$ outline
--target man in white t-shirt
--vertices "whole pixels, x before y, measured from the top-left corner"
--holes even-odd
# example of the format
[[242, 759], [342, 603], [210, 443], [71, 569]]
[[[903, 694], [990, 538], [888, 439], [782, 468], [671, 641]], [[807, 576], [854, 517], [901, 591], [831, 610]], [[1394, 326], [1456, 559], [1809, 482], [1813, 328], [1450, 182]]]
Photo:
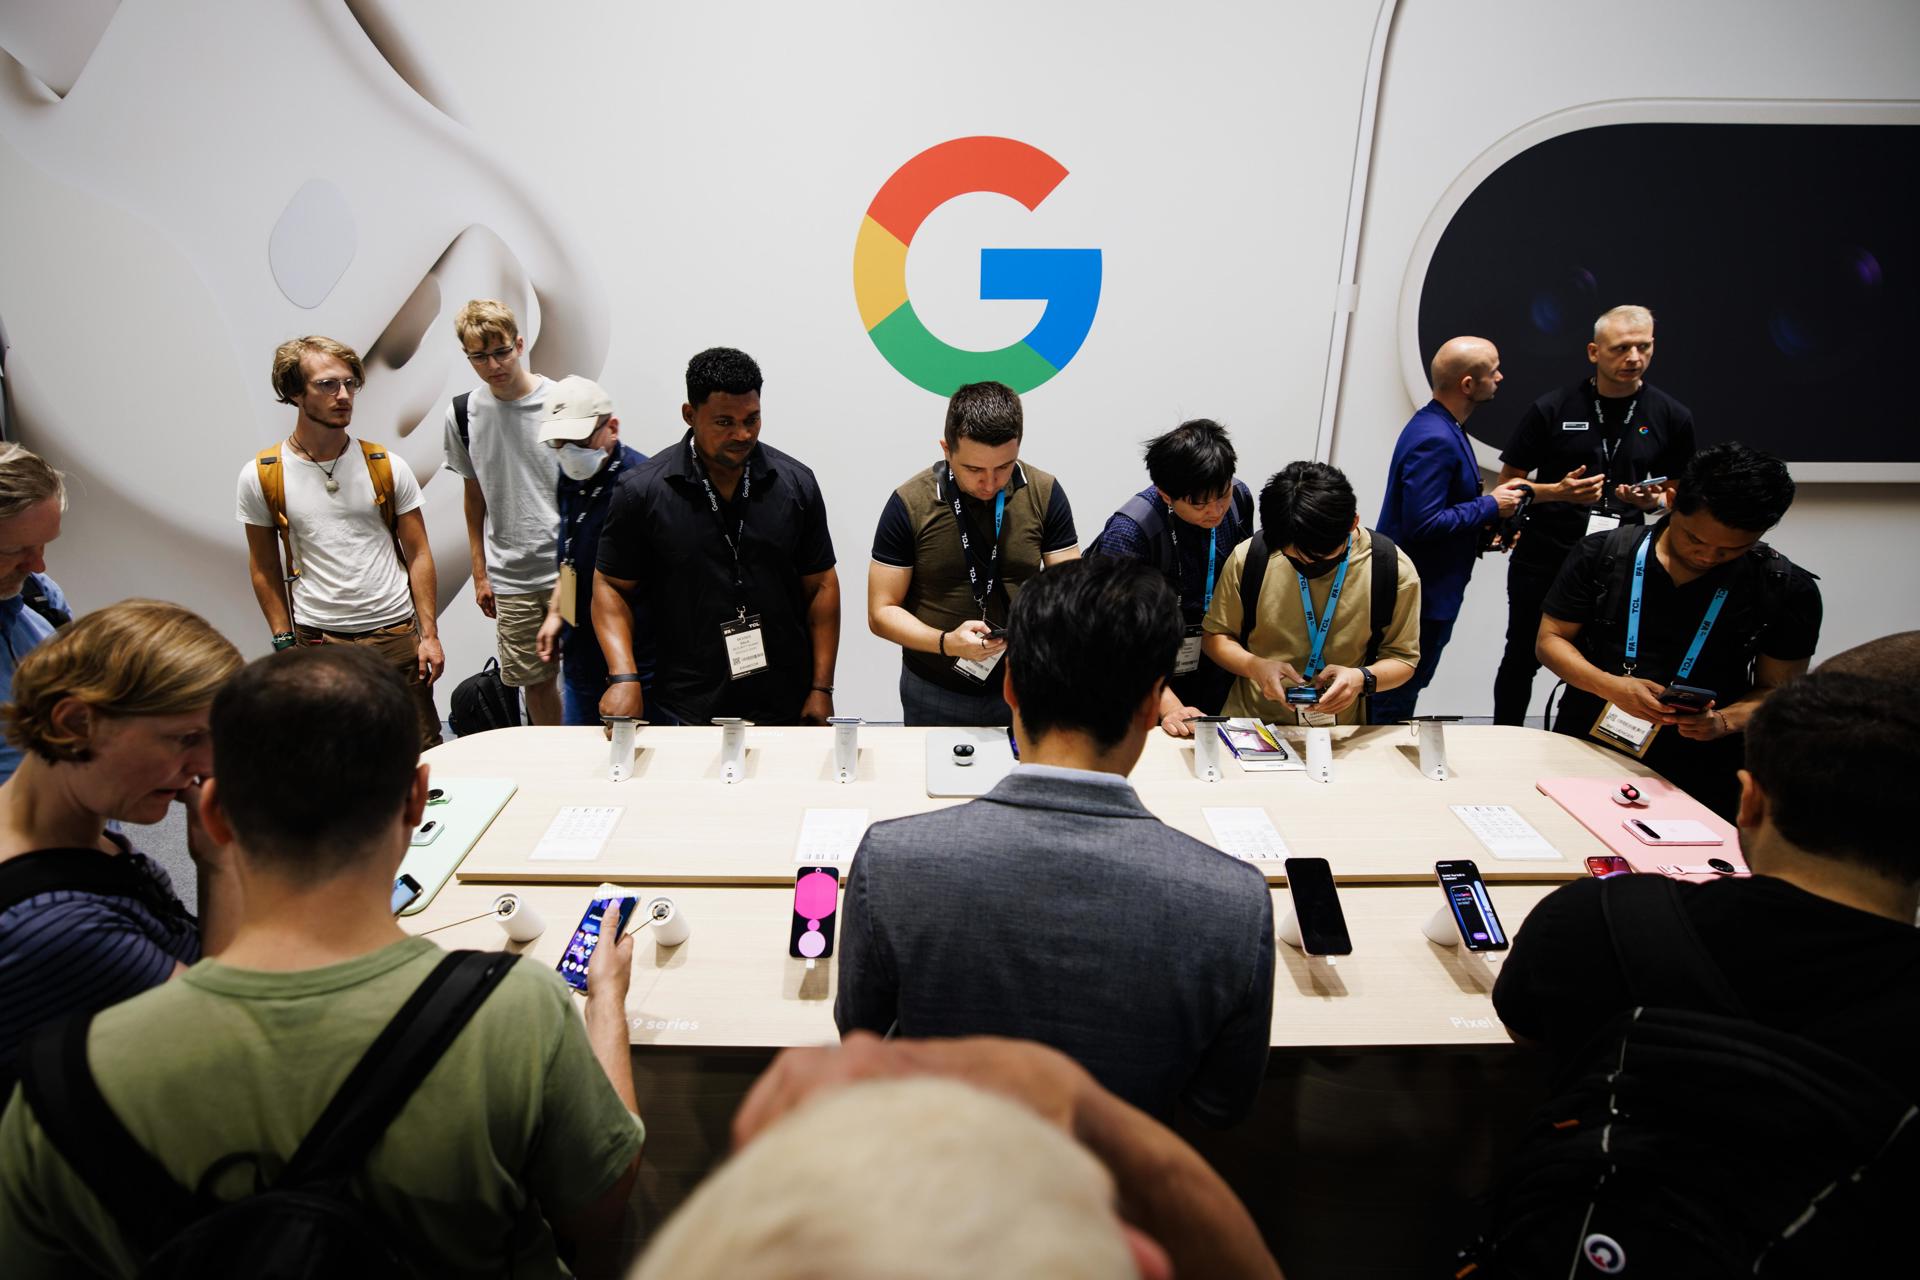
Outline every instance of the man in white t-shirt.
[[431, 689], [446, 665], [437, 633], [436, 578], [415, 475], [401, 456], [348, 434], [357, 393], [364, 382], [364, 365], [354, 350], [328, 337], [309, 336], [284, 342], [275, 353], [271, 379], [281, 401], [297, 408], [296, 428], [284, 441], [248, 460], [239, 474], [236, 518], [246, 527], [251, 583], [277, 650], [300, 644], [348, 643], [369, 646], [399, 669], [409, 683], [424, 749], [441, 742], [440, 722]]
[[446, 467], [465, 480], [465, 511], [476, 602], [485, 615], [496, 620], [496, 646], [503, 682], [523, 691], [530, 723], [558, 725], [562, 717], [557, 664], [540, 660], [537, 639], [558, 574], [556, 553], [558, 468], [555, 453], [540, 440], [542, 409], [550, 384], [523, 364], [525, 345], [512, 310], [496, 299], [476, 299], [466, 304], [455, 318], [456, 334], [482, 384], [449, 404], [445, 427]]

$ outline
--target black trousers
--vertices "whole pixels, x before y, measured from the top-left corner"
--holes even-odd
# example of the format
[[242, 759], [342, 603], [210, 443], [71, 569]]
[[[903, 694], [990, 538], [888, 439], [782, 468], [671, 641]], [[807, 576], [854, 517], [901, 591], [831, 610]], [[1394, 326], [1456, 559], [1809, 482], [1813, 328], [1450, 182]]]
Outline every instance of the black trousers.
[[1494, 681], [1494, 720], [1496, 724], [1519, 726], [1525, 722], [1535, 677], [1540, 667], [1534, 651], [1544, 603], [1565, 555], [1523, 557], [1517, 550], [1510, 560], [1508, 571], [1508, 593], [1509, 613], [1504, 652]]

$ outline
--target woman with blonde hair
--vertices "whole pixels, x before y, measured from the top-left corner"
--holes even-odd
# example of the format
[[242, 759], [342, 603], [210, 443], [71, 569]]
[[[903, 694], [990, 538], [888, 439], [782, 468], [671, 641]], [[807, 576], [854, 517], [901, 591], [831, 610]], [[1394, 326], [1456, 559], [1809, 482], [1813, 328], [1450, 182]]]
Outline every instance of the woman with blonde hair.
[[[219, 853], [198, 826], [199, 781], [212, 770], [208, 715], [216, 692], [243, 663], [235, 647], [196, 614], [165, 601], [127, 600], [82, 617], [21, 658], [13, 676], [12, 701], [0, 709], [7, 738], [25, 753], [17, 772], [0, 789], [0, 1082], [9, 1090], [21, 1041], [33, 1027], [69, 1012], [105, 1007], [165, 981], [213, 950], [235, 914]], [[198, 919], [177, 899], [167, 874], [108, 823], [158, 823], [177, 800], [187, 807], [190, 849], [197, 864], [202, 917]]]

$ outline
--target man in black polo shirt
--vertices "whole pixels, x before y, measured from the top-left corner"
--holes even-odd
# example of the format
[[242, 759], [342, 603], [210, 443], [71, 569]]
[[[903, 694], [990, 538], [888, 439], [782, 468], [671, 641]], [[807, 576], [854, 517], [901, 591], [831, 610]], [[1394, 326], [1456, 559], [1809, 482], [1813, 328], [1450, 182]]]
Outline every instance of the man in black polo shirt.
[[1500, 486], [1536, 473], [1533, 501], [1508, 567], [1509, 620], [1504, 654], [1495, 678], [1494, 719], [1499, 724], [1523, 725], [1539, 665], [1533, 653], [1543, 602], [1569, 550], [1583, 535], [1644, 521], [1644, 513], [1658, 510], [1661, 490], [1644, 482], [1678, 475], [1695, 450], [1693, 418], [1687, 407], [1643, 381], [1654, 350], [1654, 320], [1647, 308], [1623, 304], [1598, 318], [1587, 352], [1595, 371], [1589, 378], [1540, 398], [1525, 412], [1501, 456]]
[[[1732, 818], [1738, 804], [1742, 735], [1749, 718], [1773, 690], [1805, 671], [1818, 640], [1823, 604], [1812, 576], [1760, 541], [1761, 534], [1779, 522], [1792, 502], [1795, 486], [1783, 462], [1737, 443], [1723, 443], [1698, 453], [1669, 491], [1670, 515], [1652, 528], [1627, 527], [1587, 536], [1575, 545], [1546, 600], [1537, 643], [1538, 658], [1568, 684], [1553, 729], [1633, 754], [1721, 815]], [[1661, 700], [1678, 684], [1705, 691], [1696, 707]]]
[[[762, 724], [823, 723], [833, 714], [832, 690], [839, 634], [839, 590], [823, 498], [811, 469], [761, 442], [760, 369], [745, 352], [717, 347], [696, 355], [688, 364], [682, 416], [689, 428], [681, 441], [626, 474], [616, 488], [600, 542], [593, 591], [593, 624], [610, 672], [600, 707], [603, 716], [649, 716], [656, 723], [704, 724], [716, 716], [739, 716]], [[653, 629], [656, 652], [651, 709], [645, 707], [633, 647], [631, 593], [638, 593]]]
[[1023, 406], [1014, 390], [996, 381], [963, 385], [950, 399], [942, 442], [943, 460], [907, 481], [889, 498], [878, 524], [869, 571], [868, 609], [870, 630], [904, 649], [900, 691], [907, 725], [1010, 725], [1012, 715], [1002, 695], [1004, 641], [998, 637], [1021, 586], [1048, 565], [1079, 557], [1077, 534], [1065, 493], [1053, 476], [1018, 461], [1023, 434]]

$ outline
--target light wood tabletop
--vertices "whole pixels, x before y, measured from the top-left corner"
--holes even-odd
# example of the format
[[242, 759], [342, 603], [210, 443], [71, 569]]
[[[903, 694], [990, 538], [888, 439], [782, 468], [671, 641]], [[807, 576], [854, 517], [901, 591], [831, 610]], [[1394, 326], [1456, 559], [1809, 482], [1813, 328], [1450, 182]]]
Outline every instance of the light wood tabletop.
[[[845, 785], [834, 781], [832, 729], [821, 727], [748, 728], [745, 779], [731, 784], [721, 780], [720, 729], [712, 727], [642, 727], [629, 779], [608, 781], [609, 746], [598, 729], [525, 727], [472, 735], [433, 749], [424, 756], [439, 782], [456, 792], [459, 777], [512, 778], [519, 788], [463, 859], [456, 873], [462, 882], [573, 883], [625, 880], [651, 884], [776, 885], [790, 882], [802, 820], [808, 808], [864, 810], [873, 822], [934, 810], [960, 800], [928, 796], [925, 735], [932, 731], [894, 726], [863, 726], [856, 778]], [[1425, 883], [1438, 859], [1474, 859], [1488, 881], [1559, 881], [1585, 874], [1584, 858], [1608, 849], [1534, 785], [1539, 778], [1576, 775], [1625, 778], [1655, 776], [1640, 763], [1572, 737], [1532, 729], [1458, 724], [1447, 731], [1450, 780], [1436, 783], [1421, 774], [1411, 731], [1405, 726], [1335, 729], [1333, 781], [1313, 782], [1303, 772], [1245, 773], [1227, 756], [1223, 780], [1207, 784], [1195, 776], [1193, 744], [1153, 733], [1131, 779], [1145, 806], [1170, 825], [1211, 844], [1216, 841], [1203, 810], [1214, 806], [1264, 809], [1293, 855], [1326, 858], [1342, 883]], [[1449, 809], [1466, 804], [1509, 804], [1563, 856], [1548, 860], [1508, 861], [1494, 858]], [[533, 860], [531, 852], [562, 806], [616, 806], [625, 810], [597, 859], [565, 861]], [[1260, 863], [1273, 884], [1285, 881], [1279, 862]]]
[[[832, 1014], [838, 967], [831, 956], [812, 969], [787, 954], [792, 891], [772, 888], [673, 886], [627, 882], [623, 887], [643, 901], [662, 894], [671, 897], [691, 929], [685, 943], [660, 948], [646, 927], [637, 933], [627, 1013], [632, 1043], [687, 1048], [772, 1048], [833, 1042], [837, 1037]], [[1493, 1012], [1490, 994], [1502, 958], [1438, 946], [1424, 938], [1420, 928], [1442, 901], [1438, 887], [1362, 886], [1340, 894], [1355, 953], [1333, 961], [1305, 956], [1286, 943], [1277, 943], [1272, 1045], [1280, 1048], [1501, 1044], [1508, 1040]], [[544, 966], [556, 965], [596, 886], [583, 885], [518, 887], [452, 883], [402, 926], [447, 948], [511, 949]], [[529, 944], [509, 944], [490, 914], [496, 897], [511, 890], [544, 919], [544, 931]], [[1515, 933], [1549, 885], [1495, 885], [1488, 891], [1509, 934]], [[1276, 921], [1290, 904], [1287, 890], [1273, 890]]]

